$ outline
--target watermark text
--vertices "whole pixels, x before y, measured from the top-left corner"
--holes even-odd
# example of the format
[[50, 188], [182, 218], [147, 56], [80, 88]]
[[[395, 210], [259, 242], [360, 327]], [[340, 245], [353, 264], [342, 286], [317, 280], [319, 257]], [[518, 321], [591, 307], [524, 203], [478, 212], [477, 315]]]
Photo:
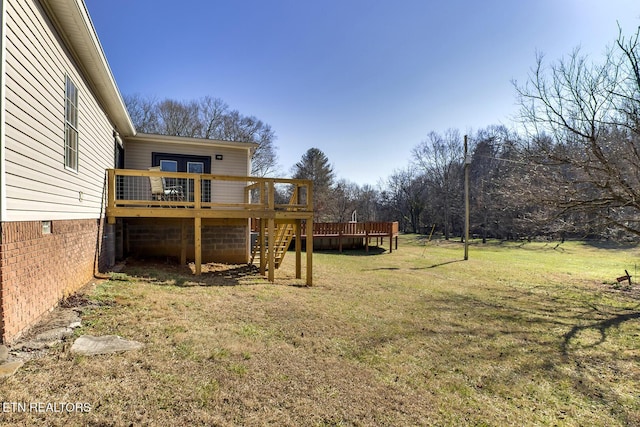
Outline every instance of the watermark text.
[[91, 404], [87, 402], [0, 402], [0, 413], [86, 413], [91, 412]]

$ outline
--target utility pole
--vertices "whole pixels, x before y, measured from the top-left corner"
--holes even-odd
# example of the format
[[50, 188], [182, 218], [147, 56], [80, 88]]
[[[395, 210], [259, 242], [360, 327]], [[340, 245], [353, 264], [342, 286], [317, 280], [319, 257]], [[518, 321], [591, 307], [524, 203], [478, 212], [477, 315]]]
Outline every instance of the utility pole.
[[468, 260], [469, 235], [470, 223], [470, 210], [469, 187], [469, 167], [471, 163], [471, 160], [468, 155], [468, 149], [467, 134], [464, 137], [464, 180], [465, 202], [465, 226], [464, 249], [464, 260]]

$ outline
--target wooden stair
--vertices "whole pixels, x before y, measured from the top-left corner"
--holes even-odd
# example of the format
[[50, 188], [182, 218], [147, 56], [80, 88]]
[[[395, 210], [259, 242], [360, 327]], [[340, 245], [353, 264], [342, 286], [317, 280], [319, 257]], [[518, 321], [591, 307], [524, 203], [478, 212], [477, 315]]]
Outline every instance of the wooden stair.
[[[275, 269], [279, 268], [286, 254], [295, 235], [293, 224], [276, 224], [274, 240], [274, 255]], [[267, 234], [265, 236], [265, 246], [264, 251], [262, 250], [259, 237], [258, 240], [257, 238], [252, 251], [251, 263], [253, 263], [255, 259], [264, 256], [266, 260], [268, 257], [268, 240], [271, 236]]]
[[[290, 223], [277, 223], [276, 225], [274, 239], [274, 268], [278, 270], [286, 254], [295, 235], [294, 225]], [[267, 233], [265, 235], [265, 247], [263, 252], [259, 237], [256, 241], [253, 247], [251, 259], [252, 264], [257, 257], [264, 257], [265, 260], [268, 259], [268, 240], [271, 236]], [[296, 188], [291, 196], [289, 204], [291, 205], [295, 204], [298, 197], [298, 189]], [[288, 211], [294, 210], [292, 208], [285, 209]], [[268, 262], [264, 263], [268, 265]]]

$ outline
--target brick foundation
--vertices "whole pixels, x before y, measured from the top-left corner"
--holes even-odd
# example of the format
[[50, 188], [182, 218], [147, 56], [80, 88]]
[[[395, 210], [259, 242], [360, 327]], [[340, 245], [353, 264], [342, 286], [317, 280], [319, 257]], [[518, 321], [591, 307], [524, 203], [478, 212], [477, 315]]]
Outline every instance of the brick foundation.
[[[128, 254], [142, 257], [147, 256], [163, 256], [180, 258], [182, 238], [182, 219], [140, 219], [128, 218], [123, 221], [124, 252]], [[239, 264], [248, 262], [249, 243], [248, 234], [248, 220], [232, 220], [227, 219], [223, 220], [202, 220], [202, 262], [215, 262]], [[194, 260], [194, 226], [192, 220], [184, 220], [186, 224], [187, 260]]]
[[75, 292], [93, 278], [96, 258], [102, 268], [106, 267], [109, 258], [101, 243], [100, 221], [95, 219], [51, 221], [51, 234], [43, 234], [42, 221], [8, 222], [0, 223], [0, 300], [1, 338], [2, 342], [9, 343], [16, 340], [45, 314], [55, 307], [61, 299]]

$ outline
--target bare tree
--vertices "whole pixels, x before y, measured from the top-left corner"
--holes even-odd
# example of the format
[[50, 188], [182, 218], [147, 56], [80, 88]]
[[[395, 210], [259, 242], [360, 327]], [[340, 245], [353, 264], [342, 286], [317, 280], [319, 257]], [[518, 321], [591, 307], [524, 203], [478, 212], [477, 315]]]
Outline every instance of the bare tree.
[[[365, 184], [357, 189], [356, 202], [357, 217], [359, 221], [375, 221], [379, 220], [378, 215], [378, 194], [375, 188], [370, 185]], [[390, 221], [395, 221], [397, 218], [390, 218]]]
[[386, 183], [385, 188], [380, 194], [380, 201], [381, 205], [392, 213], [385, 219], [390, 220], [399, 219], [401, 230], [416, 233], [420, 232], [423, 215], [427, 207], [428, 187], [426, 183], [425, 176], [420, 174], [416, 167], [410, 165], [405, 169], [395, 171], [388, 179]]
[[168, 99], [160, 101], [150, 98], [145, 99], [138, 95], [124, 97], [126, 104], [137, 130], [141, 132], [241, 142], [253, 142], [259, 144], [252, 157], [252, 176], [268, 176], [277, 172], [278, 168], [277, 148], [275, 144], [276, 137], [275, 133], [270, 126], [253, 116], [245, 116], [236, 110], [230, 110], [227, 104], [220, 99], [207, 96], [197, 101], [191, 101], [185, 102]]
[[160, 123], [160, 133], [164, 135], [168, 135], [188, 137], [198, 137], [201, 133], [202, 126], [198, 116], [198, 104], [192, 101], [184, 103], [173, 100], [167, 99], [157, 104], [156, 108]]
[[219, 136], [223, 134], [225, 116], [229, 109], [228, 105], [225, 102], [218, 98], [214, 98], [209, 96], [204, 96], [199, 102], [199, 120], [201, 125], [199, 137], [207, 139], [219, 139]]
[[356, 211], [357, 204], [357, 200], [359, 189], [358, 185], [345, 179], [341, 179], [336, 182], [331, 191], [331, 202], [328, 209], [331, 215], [330, 220], [334, 222], [348, 222], [351, 218], [354, 211]]
[[156, 107], [157, 100], [150, 98], [144, 98], [138, 94], [123, 97], [132, 120], [137, 130], [144, 133], [159, 133], [159, 119], [157, 113]]
[[567, 58], [563, 58], [547, 67], [540, 55], [526, 85], [516, 87], [519, 97], [522, 121], [532, 136], [531, 161], [536, 162], [548, 183], [546, 196], [554, 196], [552, 201], [562, 208], [562, 213], [574, 211], [587, 212], [593, 220], [640, 236], [640, 140], [638, 132], [640, 77], [638, 70], [638, 42], [639, 30], [628, 40], [620, 34], [615, 48], [608, 51], [601, 63], [590, 62], [576, 50]]
[[436, 199], [434, 200], [441, 209], [441, 221], [445, 238], [449, 240], [453, 221], [452, 215], [454, 211], [461, 211], [462, 195], [462, 158], [463, 154], [462, 139], [458, 130], [450, 129], [443, 135], [431, 131], [426, 139], [413, 149], [413, 159], [415, 164], [422, 172]]

